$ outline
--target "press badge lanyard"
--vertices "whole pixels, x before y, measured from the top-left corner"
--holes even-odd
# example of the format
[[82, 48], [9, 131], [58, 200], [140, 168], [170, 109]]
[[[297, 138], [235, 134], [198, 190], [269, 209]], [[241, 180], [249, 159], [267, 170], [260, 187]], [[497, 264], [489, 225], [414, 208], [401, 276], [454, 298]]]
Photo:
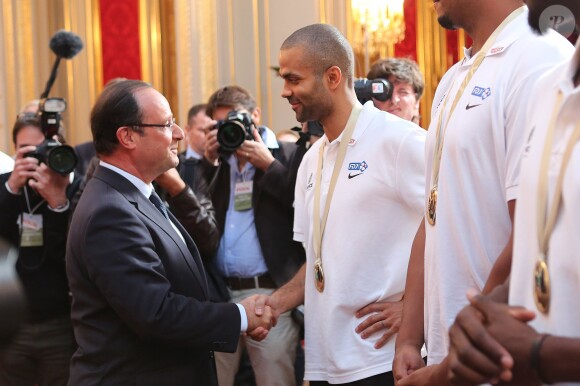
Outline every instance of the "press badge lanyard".
[[444, 136], [454, 111], [467, 86], [484, 60], [487, 52], [495, 42], [499, 35], [507, 25], [525, 11], [525, 5], [513, 11], [498, 27], [497, 27], [476, 56], [473, 64], [460, 86], [453, 101], [443, 131], [442, 128], [443, 117], [454, 82], [452, 84], [441, 108], [437, 123], [436, 142], [433, 160], [432, 175], [432, 185], [428, 200], [427, 215], [427, 219], [430, 225], [435, 225], [436, 219], [436, 211], [440, 165], [442, 155]]
[[29, 198], [26, 187], [24, 187], [24, 191], [26, 206], [27, 204], [28, 213], [32, 215], [32, 214], [47, 200], [43, 199], [33, 208], [30, 207], [30, 203]]
[[550, 306], [551, 287], [548, 263], [549, 247], [549, 243], [559, 212], [561, 202], [564, 176], [574, 148], [580, 137], [580, 121], [576, 124], [565, 148], [559, 172], [557, 176], [552, 205], [549, 207], [548, 192], [548, 176], [554, 136], [557, 118], [561, 110], [563, 97], [562, 92], [559, 92], [546, 137], [541, 161], [538, 185], [537, 216], [537, 232], [539, 251], [540, 252], [534, 270], [534, 299], [537, 307], [542, 313], [547, 314]]
[[[28, 213], [21, 213], [20, 220], [20, 247], [40, 247], [44, 245], [43, 236], [43, 226], [42, 215], [36, 215], [34, 214], [38, 209], [42, 205], [47, 201], [43, 198], [38, 204], [31, 208], [28, 192], [28, 187], [23, 188]], [[42, 255], [38, 264], [32, 265], [28, 265], [23, 260], [19, 261], [22, 267], [28, 270], [35, 270], [41, 267], [45, 260], [45, 254]]]
[[318, 291], [323, 292], [325, 282], [321, 254], [321, 243], [325, 228], [331, 202], [338, 177], [346, 153], [347, 147], [351, 139], [358, 118], [363, 108], [358, 102], [353, 108], [350, 115], [345, 128], [342, 134], [337, 157], [333, 170], [322, 217], [320, 215], [321, 186], [324, 150], [326, 142], [322, 143], [319, 149], [314, 196], [313, 217], [313, 238], [315, 258], [314, 270], [315, 276], [315, 284]]

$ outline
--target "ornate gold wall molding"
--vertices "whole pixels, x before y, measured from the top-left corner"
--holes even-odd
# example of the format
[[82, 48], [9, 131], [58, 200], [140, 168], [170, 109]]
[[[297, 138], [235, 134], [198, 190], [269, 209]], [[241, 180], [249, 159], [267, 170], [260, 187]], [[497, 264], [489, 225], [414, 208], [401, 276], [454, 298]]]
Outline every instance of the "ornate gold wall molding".
[[152, 86], [158, 90], [163, 90], [163, 61], [161, 43], [161, 26], [160, 7], [159, 0], [139, 0], [139, 36], [140, 44], [141, 66], [142, 80], [149, 82]]
[[431, 116], [431, 107], [435, 91], [438, 84], [448, 67], [447, 58], [447, 52], [446, 35], [445, 30], [439, 27], [434, 9], [431, 3], [420, 0], [417, 3], [417, 61], [425, 79], [425, 90], [422, 100], [420, 110], [422, 118], [422, 124], [425, 129], [429, 127]]

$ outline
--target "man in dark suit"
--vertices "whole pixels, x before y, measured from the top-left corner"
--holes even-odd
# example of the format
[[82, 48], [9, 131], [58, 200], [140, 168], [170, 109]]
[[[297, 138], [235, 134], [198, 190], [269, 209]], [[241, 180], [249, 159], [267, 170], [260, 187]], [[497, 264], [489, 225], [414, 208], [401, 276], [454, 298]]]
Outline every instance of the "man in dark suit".
[[237, 304], [212, 303], [208, 301], [208, 290], [203, 268], [196, 246], [185, 230], [165, 208], [150, 184], [156, 177], [177, 165], [177, 142], [183, 138], [183, 131], [175, 124], [167, 99], [145, 82], [128, 80], [107, 86], [96, 102], [91, 114], [91, 126], [96, 150], [101, 162], [84, 191], [73, 216], [66, 255], [67, 273], [73, 298], [72, 319], [79, 348], [71, 360], [70, 385], [217, 385], [212, 350], [234, 352], [240, 332], [247, 331], [258, 339], [264, 338], [270, 325], [270, 316], [258, 320], [249, 312], [254, 300], [246, 299]]
[[[237, 86], [226, 86], [216, 91], [208, 100], [207, 113], [214, 120], [225, 120], [233, 110], [246, 115], [248, 130], [253, 136], [253, 140], [245, 140], [235, 151], [224, 151], [217, 138], [220, 129], [210, 131], [207, 137], [204, 159], [205, 170], [211, 193], [221, 237], [214, 263], [217, 270], [225, 279], [234, 302], [254, 294], [269, 294], [289, 280], [306, 260], [301, 244], [292, 240], [294, 187], [298, 165], [303, 154], [295, 143], [280, 143], [276, 141], [274, 133], [265, 126], [259, 126], [260, 110], [255, 100], [247, 90]], [[289, 386], [295, 384], [294, 359], [299, 332], [299, 328], [288, 312], [279, 319], [276, 327], [263, 342], [255, 342], [244, 339], [239, 343], [246, 348], [250, 357], [258, 386]], [[216, 356], [220, 386], [232, 386], [239, 361], [240, 349], [234, 355], [221, 353]]]

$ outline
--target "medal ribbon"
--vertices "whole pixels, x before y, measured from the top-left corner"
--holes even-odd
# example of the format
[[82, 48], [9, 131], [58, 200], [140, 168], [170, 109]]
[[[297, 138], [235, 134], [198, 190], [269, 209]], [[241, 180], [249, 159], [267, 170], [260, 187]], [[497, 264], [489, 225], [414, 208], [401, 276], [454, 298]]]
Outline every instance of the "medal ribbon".
[[325, 204], [324, 211], [321, 219], [320, 212], [321, 188], [324, 149], [327, 142], [323, 142], [319, 149], [318, 162], [316, 173], [313, 213], [313, 239], [316, 262], [322, 266], [321, 251], [321, 243], [328, 216], [330, 205], [340, 170], [345, 157], [347, 147], [351, 139], [358, 118], [363, 107], [357, 102], [352, 110], [341, 138], [337, 158], [333, 170]]
[[[557, 118], [561, 109], [563, 96], [560, 91], [555, 105], [546, 137], [541, 161], [538, 191], [537, 222], [537, 230], [539, 247], [541, 259], [547, 262], [549, 246], [549, 240], [556, 222], [561, 202], [564, 176], [573, 152], [574, 147], [580, 137], [580, 120], [576, 125], [571, 134], [568, 142], [565, 148], [554, 192], [553, 202], [550, 207], [548, 201], [548, 174], [552, 149], [554, 134]], [[546, 220], [546, 213], [548, 216]]]
[[444, 134], [450, 121], [454, 111], [467, 86], [484, 60], [487, 52], [495, 42], [499, 35], [507, 25], [525, 11], [526, 7], [522, 6], [511, 13], [494, 31], [489, 37], [479, 52], [478, 52], [470, 69], [460, 86], [453, 101], [443, 130], [442, 130], [443, 117], [445, 110], [454, 82], [449, 89], [439, 113], [437, 125], [435, 151], [433, 158], [432, 177], [432, 188], [437, 188], [444, 140]]

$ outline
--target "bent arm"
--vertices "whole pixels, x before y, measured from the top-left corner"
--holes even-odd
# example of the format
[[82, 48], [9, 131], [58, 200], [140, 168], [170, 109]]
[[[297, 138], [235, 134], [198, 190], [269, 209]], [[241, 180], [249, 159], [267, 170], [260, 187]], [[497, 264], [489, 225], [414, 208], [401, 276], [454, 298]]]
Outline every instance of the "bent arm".
[[496, 287], [506, 282], [511, 272], [512, 252], [513, 247], [514, 221], [514, 216], [516, 204], [516, 200], [512, 200], [508, 202], [508, 209], [512, 225], [512, 230], [507, 243], [494, 264], [482, 292], [484, 294], [488, 294]]
[[412, 245], [406, 281], [402, 321], [396, 343], [396, 348], [405, 345], [410, 345], [420, 350], [424, 342], [424, 260], [425, 238], [425, 223], [423, 219], [418, 229]]

